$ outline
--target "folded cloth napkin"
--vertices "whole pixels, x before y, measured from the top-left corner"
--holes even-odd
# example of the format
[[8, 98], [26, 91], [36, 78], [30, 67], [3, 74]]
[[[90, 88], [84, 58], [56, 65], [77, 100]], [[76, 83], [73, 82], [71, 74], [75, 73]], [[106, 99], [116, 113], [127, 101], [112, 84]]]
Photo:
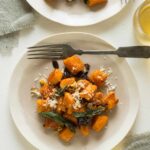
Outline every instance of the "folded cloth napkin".
[[142, 134], [130, 136], [126, 138], [124, 143], [123, 146], [124, 147], [123, 150], [150, 150], [150, 133], [146, 133]]
[[0, 0], [0, 52], [8, 50], [14, 47], [17, 42], [18, 37], [18, 33], [17, 31], [30, 27], [33, 23], [35, 19], [35, 17], [33, 11], [30, 7], [25, 0]]

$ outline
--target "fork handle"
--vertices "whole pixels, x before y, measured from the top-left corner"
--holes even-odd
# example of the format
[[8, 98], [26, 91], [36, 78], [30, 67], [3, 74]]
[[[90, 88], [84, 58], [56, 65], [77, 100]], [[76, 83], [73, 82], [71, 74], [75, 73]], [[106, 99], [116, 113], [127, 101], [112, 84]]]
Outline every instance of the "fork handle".
[[117, 53], [117, 54], [119, 57], [123, 57], [138, 58], [150, 58], [150, 46], [133, 46], [129, 47], [122, 47], [118, 48]]
[[93, 54], [93, 55], [97, 54], [104, 55], [108, 55], [112, 54], [117, 55], [117, 52], [115, 51], [107, 51], [93, 50], [78, 50], [78, 52], [76, 52], [80, 55], [85, 54]]
[[129, 47], [120, 47], [115, 51], [107, 51], [91, 50], [78, 50], [77, 54], [81, 55], [82, 54], [92, 54], [96, 55], [94, 54], [105, 55], [118, 55], [120, 57], [136, 58], [150, 58], [150, 46], [133, 46]]

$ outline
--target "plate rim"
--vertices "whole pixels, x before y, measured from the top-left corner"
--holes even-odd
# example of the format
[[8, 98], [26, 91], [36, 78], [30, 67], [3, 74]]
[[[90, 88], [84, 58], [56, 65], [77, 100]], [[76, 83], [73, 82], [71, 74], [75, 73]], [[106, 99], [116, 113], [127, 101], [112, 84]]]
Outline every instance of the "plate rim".
[[[105, 150], [109, 150], [113, 148], [119, 144], [125, 137], [131, 129], [134, 124], [135, 120], [136, 122], [136, 117], [137, 117], [140, 104], [140, 97], [138, 93], [139, 89], [138, 90], [137, 81], [135, 77], [134, 79], [134, 87], [137, 92], [138, 97], [136, 106], [134, 115], [131, 116], [133, 117], [129, 119], [131, 120], [129, 124], [128, 123], [128, 128], [124, 129], [124, 132], [118, 136], [119, 138], [116, 139], [115, 143], [111, 143], [111, 147], [109, 144], [109, 148]], [[41, 149], [42, 150], [42, 147], [39, 148], [32, 139], [27, 136], [24, 131], [23, 132], [20, 126], [19, 126], [17, 122], [18, 122], [14, 115], [15, 115], [13, 111], [12, 100], [8, 97], [7, 98], [9, 102], [9, 111], [13, 121], [16, 127], [19, 131], [22, 136], [34, 147], [37, 149]], [[92, 37], [96, 38], [113, 47], [115, 51], [116, 48], [108, 42], [104, 40], [100, 37], [96, 35], [90, 33], [82, 32], [62, 32], [64, 33], [60, 33], [52, 34], [41, 39], [34, 43], [33, 45], [35, 45], [39, 43], [48, 38], [51, 38], [57, 36], [63, 35], [67, 35], [80, 34], [88, 36], [94, 36]], [[16, 70], [19, 63], [23, 58], [26, 53], [26, 51], [24, 51], [24, 52], [20, 58], [15, 65], [10, 77], [9, 84], [8, 93], [10, 93], [11, 89], [12, 82], [12, 78], [13, 78], [15, 74], [15, 70]], [[128, 66], [128, 70], [129, 70], [132, 77], [134, 77], [134, 75], [131, 69], [131, 68], [126, 60], [125, 61], [125, 62]], [[120, 135], [121, 137], [119, 137]]]
[[[117, 11], [116, 11], [110, 15], [108, 16], [110, 17], [104, 17], [103, 19], [99, 19], [95, 21], [90, 22], [92, 23], [79, 24], [81, 23], [77, 24], [74, 24], [61, 21], [56, 20], [58, 19], [51, 18], [46, 15], [45, 16], [43, 12], [39, 12], [36, 7], [31, 4], [31, 0], [26, 0], [29, 5], [39, 14], [45, 18], [59, 24], [73, 27], [85, 27], [89, 26], [94, 25], [107, 20], [113, 17], [114, 16], [115, 16], [119, 13], [128, 5], [131, 0], [127, 0], [127, 3], [121, 5], [120, 9]], [[122, 3], [121, 1], [120, 3]]]

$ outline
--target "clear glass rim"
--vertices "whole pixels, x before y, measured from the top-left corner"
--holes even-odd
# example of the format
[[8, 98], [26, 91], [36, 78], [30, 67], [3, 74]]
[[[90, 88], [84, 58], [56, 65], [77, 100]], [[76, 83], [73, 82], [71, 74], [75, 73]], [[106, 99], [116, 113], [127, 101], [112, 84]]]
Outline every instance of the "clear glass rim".
[[145, 2], [138, 7], [135, 13], [135, 18], [137, 21], [138, 29], [141, 35], [147, 38], [148, 39], [150, 39], [150, 35], [147, 35], [143, 30], [140, 24], [140, 20], [139, 22], [140, 18], [139, 17], [143, 7], [148, 4], [150, 5], [150, 0], [146, 0]]

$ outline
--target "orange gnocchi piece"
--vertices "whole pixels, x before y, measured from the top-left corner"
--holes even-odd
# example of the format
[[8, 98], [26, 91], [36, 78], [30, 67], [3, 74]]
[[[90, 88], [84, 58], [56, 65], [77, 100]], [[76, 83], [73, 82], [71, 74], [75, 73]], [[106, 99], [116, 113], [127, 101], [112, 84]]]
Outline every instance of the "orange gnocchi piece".
[[89, 134], [89, 127], [87, 126], [80, 126], [80, 132], [81, 132], [83, 136], [88, 136]]
[[70, 93], [66, 92], [64, 96], [64, 102], [66, 109], [67, 107], [67, 112], [68, 114], [72, 114], [73, 110], [73, 105], [75, 102], [73, 97]]
[[88, 6], [91, 7], [98, 5], [103, 4], [107, 2], [107, 0], [88, 0], [87, 3]]
[[108, 76], [109, 75], [100, 70], [96, 70], [92, 72], [89, 77], [90, 80], [99, 87], [102, 86], [106, 79], [107, 79]]
[[53, 87], [51, 87], [47, 84], [45, 84], [40, 88], [40, 92], [43, 98], [46, 99], [52, 95], [53, 95], [53, 89], [52, 91]]
[[103, 100], [107, 105], [108, 109], [110, 110], [114, 108], [117, 104], [118, 103], [118, 99], [117, 99], [114, 91], [112, 91], [108, 93], [109, 94], [105, 96]]
[[87, 80], [83, 79], [79, 80], [77, 82], [77, 87], [81, 88], [79, 89], [84, 89], [86, 86], [90, 84], [91, 83]]
[[64, 128], [59, 134], [59, 137], [65, 142], [69, 142], [74, 136], [74, 132], [73, 132], [69, 129], [68, 128]]
[[97, 132], [101, 131], [106, 125], [108, 121], [108, 116], [104, 115], [102, 116], [97, 116], [94, 121], [92, 126], [93, 127], [91, 128]]
[[50, 74], [48, 78], [48, 83], [52, 85], [54, 85], [58, 84], [61, 80], [63, 76], [63, 73], [58, 69], [54, 69]]
[[47, 100], [39, 99], [36, 101], [37, 105], [37, 109], [38, 113], [43, 112], [45, 112], [51, 109], [47, 107]]
[[93, 98], [93, 101], [96, 101], [100, 106], [100, 104], [102, 105], [106, 104], [105, 103], [103, 99], [104, 95], [102, 92], [96, 92]]
[[81, 71], [83, 71], [84, 67], [84, 64], [78, 56], [74, 55], [70, 57], [69, 57], [64, 60], [64, 64], [67, 69], [74, 75], [75, 75]]
[[89, 101], [93, 98], [94, 94], [97, 89], [97, 86], [92, 84], [89, 84], [82, 92], [81, 90], [80, 97], [86, 99], [88, 101]]
[[58, 113], [61, 113], [66, 111], [65, 105], [62, 97], [61, 96], [58, 100], [57, 109], [56, 109]]
[[66, 86], [70, 86], [71, 84], [75, 83], [75, 78], [71, 77], [73, 78], [68, 78], [64, 79], [60, 82], [60, 86], [62, 89], [66, 87]]

